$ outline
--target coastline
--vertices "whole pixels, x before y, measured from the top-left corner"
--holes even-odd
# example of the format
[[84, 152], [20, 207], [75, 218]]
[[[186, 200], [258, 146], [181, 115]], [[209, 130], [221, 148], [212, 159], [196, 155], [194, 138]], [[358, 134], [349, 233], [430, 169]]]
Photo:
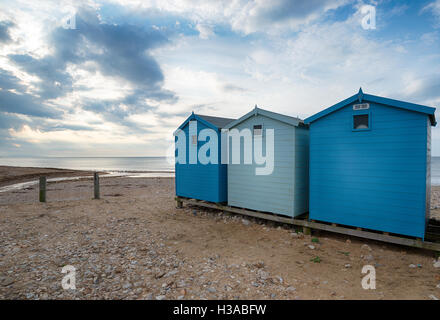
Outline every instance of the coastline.
[[[151, 178], [155, 173], [159, 177], [166, 178], [168, 174], [174, 174], [174, 171], [167, 171], [163, 170], [159, 171], [145, 170], [101, 170], [99, 171], [83, 170], [66, 169], [47, 167], [48, 168], [40, 167], [33, 167], [11, 166], [0, 165], [0, 188], [26, 182], [30, 182], [37, 179], [44, 174], [48, 179], [61, 178], [71, 178], [89, 176], [93, 176], [94, 172], [97, 172], [103, 175], [122, 176], [130, 176], [130, 174], [134, 177], [137, 175], [141, 176], [144, 174], [150, 174]], [[148, 175], [144, 175], [143, 177], [148, 177]]]
[[49, 178], [74, 177], [82, 176], [87, 175], [93, 175], [93, 171], [87, 171], [75, 170], [52, 168], [26, 167], [14, 166], [6, 166], [0, 165], [0, 187], [8, 186], [13, 184], [31, 181], [37, 179], [41, 176], [44, 175]]

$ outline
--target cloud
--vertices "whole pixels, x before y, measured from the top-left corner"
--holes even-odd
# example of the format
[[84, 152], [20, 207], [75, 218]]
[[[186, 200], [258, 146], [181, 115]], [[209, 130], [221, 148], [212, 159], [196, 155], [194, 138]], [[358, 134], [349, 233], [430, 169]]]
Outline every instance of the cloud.
[[9, 29], [14, 26], [14, 23], [10, 21], [0, 21], [0, 43], [8, 43], [12, 41], [12, 39], [9, 32]]
[[244, 92], [248, 91], [247, 89], [243, 88], [243, 87], [228, 83], [223, 85], [223, 90], [227, 92]]
[[249, 13], [248, 17], [252, 24], [257, 24], [282, 23], [287, 21], [292, 22], [295, 24], [303, 23], [313, 18], [317, 18], [317, 15], [324, 12], [337, 7], [343, 3], [342, 1], [328, 0], [310, 0], [306, 1], [298, 0], [276, 0], [272, 2], [262, 1], [255, 1], [249, 9]]
[[247, 34], [257, 32], [268, 33], [272, 33], [276, 32], [280, 29], [294, 29], [303, 24], [311, 22], [330, 10], [334, 9], [353, 1], [349, 0], [276, 0], [272, 1], [260, 0], [213, 1], [197, 0], [162, 0], [158, 1], [133, 0], [123, 3], [134, 11], [138, 12], [140, 8], [147, 9], [154, 9], [174, 15], [178, 14], [197, 23], [196, 27], [203, 39], [212, 35], [210, 29], [207, 29], [207, 25], [217, 24], [230, 25], [233, 30]]
[[212, 26], [206, 24], [200, 23], [199, 22], [196, 26], [196, 29], [199, 33], [199, 37], [202, 39], [206, 39], [204, 40], [211, 38], [214, 34], [214, 30], [213, 32]]
[[0, 90], [0, 111], [3, 112], [21, 114], [39, 117], [44, 117], [59, 118], [63, 113], [48, 107], [41, 103], [38, 103], [35, 99], [35, 97], [27, 94], [18, 94], [8, 91], [4, 90]]
[[52, 117], [59, 118], [63, 114], [59, 111], [45, 105], [42, 100], [30, 94], [23, 92], [25, 90], [25, 86], [20, 83], [20, 79], [7, 70], [0, 69], [0, 112], [28, 115], [39, 117]]
[[423, 103], [438, 104], [440, 103], [440, 74], [431, 74], [422, 77], [418, 76], [411, 75], [404, 78], [405, 86], [404, 93], [406, 97], [415, 101], [423, 101]]
[[9, 90], [9, 89], [13, 89], [24, 90], [25, 87], [20, 84], [20, 79], [14, 75], [14, 74], [9, 71], [2, 69], [0, 69], [0, 89]]
[[10, 54], [10, 59], [29, 73], [37, 76], [44, 81], [39, 85], [41, 97], [49, 99], [61, 96], [72, 90], [72, 75], [67, 71], [70, 64], [79, 66], [92, 62], [92, 71], [98, 72], [103, 75], [130, 82], [133, 86], [142, 89], [135, 92], [142, 97], [152, 95], [157, 99], [173, 99], [173, 93], [160, 91], [163, 80], [163, 74], [158, 64], [148, 51], [168, 41], [156, 30], [145, 30], [133, 25], [117, 25], [102, 23], [94, 9], [88, 8], [80, 8], [76, 15], [76, 29], [68, 29], [59, 26], [49, 35], [49, 43], [53, 49], [54, 53], [39, 59], [27, 54]]
[[[150, 132], [152, 139], [155, 134], [151, 124], [134, 121], [130, 116], [147, 112], [152, 109], [151, 104], [166, 103], [170, 109], [177, 100], [177, 96], [171, 91], [163, 88], [164, 76], [162, 70], [151, 51], [170, 42], [161, 30], [150, 28], [141, 24], [130, 24], [129, 20], [117, 24], [103, 21], [95, 8], [89, 7], [82, 7], [77, 9], [75, 29], [71, 29], [52, 23], [47, 24], [47, 33], [39, 38], [37, 51], [30, 46], [23, 24], [17, 25], [17, 33], [24, 37], [16, 46], [5, 47], [4, 55], [0, 63], [5, 69], [0, 68], [0, 136], [3, 141], [9, 141], [9, 146], [20, 145], [29, 151], [29, 143], [47, 148], [41, 144], [65, 141], [74, 144], [90, 136], [109, 135], [109, 128], [116, 140], [135, 140], [138, 145], [146, 139], [145, 133]], [[111, 143], [111, 138], [105, 140], [97, 138], [92, 143]], [[36, 26], [47, 21], [37, 21], [31, 21]], [[16, 18], [22, 22], [24, 16], [17, 14]], [[9, 27], [13, 24], [1, 23], [1, 27]], [[33, 8], [37, 16], [38, 8]]]
[[435, 16], [437, 20], [438, 26], [440, 26], [440, 0], [436, 0], [423, 7], [421, 11], [422, 13], [428, 11], [429, 11]]

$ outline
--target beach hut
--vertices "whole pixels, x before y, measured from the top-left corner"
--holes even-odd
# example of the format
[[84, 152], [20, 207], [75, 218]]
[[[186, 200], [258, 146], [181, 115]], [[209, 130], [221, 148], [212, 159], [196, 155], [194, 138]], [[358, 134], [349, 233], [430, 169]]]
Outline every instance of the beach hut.
[[[219, 203], [227, 201], [227, 164], [222, 164], [221, 157], [221, 129], [227, 124], [234, 120], [226, 118], [202, 115], [192, 113], [178, 129], [175, 133], [176, 147], [176, 160], [178, 159], [178, 151], [182, 152], [184, 161], [180, 164], [177, 160], [175, 166], [175, 182], [176, 196], [196, 199]], [[177, 142], [179, 138], [179, 131], [184, 134], [182, 137], [185, 146], [179, 150], [177, 147]], [[216, 134], [212, 137], [207, 137], [203, 132], [207, 131], [203, 129], [209, 129]], [[207, 156], [213, 160], [206, 163], [198, 155]], [[208, 150], [206, 145], [214, 143], [219, 149], [212, 148]], [[200, 136], [201, 131], [203, 136]]]
[[385, 232], [424, 238], [430, 206], [430, 171], [431, 127], [436, 125], [434, 108], [363, 93], [361, 88], [358, 93], [306, 119], [305, 123], [310, 124], [310, 219]]
[[[309, 137], [308, 128], [300, 119], [268, 111], [256, 107], [251, 111], [225, 127], [228, 131], [229, 150], [228, 177], [228, 205], [237, 207], [285, 215], [292, 217], [297, 216], [308, 211], [308, 141]], [[272, 166], [272, 170], [265, 170], [259, 173], [258, 168], [262, 169], [262, 165], [253, 159], [252, 163], [245, 163], [246, 153], [245, 141], [246, 131], [251, 134], [254, 154], [257, 142], [261, 145], [261, 153], [265, 152], [266, 159], [265, 168]], [[241, 134], [239, 146], [234, 145], [233, 133], [235, 128], [235, 134]], [[272, 147], [268, 144], [271, 140], [269, 138], [272, 129], [273, 142]], [[241, 161], [234, 161], [234, 151]], [[272, 157], [272, 163], [266, 163], [271, 160], [267, 157]]]

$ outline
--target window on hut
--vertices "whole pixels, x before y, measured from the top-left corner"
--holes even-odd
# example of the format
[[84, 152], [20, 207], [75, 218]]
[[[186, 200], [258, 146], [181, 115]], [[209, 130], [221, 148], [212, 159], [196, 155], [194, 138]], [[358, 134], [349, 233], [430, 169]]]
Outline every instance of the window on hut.
[[253, 128], [253, 132], [254, 136], [262, 136], [262, 125], [254, 125]]
[[369, 115], [367, 114], [364, 114], [360, 115], [354, 115], [353, 118], [353, 128], [354, 130], [369, 129]]

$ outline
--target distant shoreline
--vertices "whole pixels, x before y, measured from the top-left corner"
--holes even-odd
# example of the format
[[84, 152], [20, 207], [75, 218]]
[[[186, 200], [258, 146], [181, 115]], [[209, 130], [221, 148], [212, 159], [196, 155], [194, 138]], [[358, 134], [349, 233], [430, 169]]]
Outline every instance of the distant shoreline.
[[64, 170], [70, 170], [90, 172], [102, 172], [141, 173], [153, 173], [158, 172], [167, 173], [174, 172], [174, 163], [169, 161], [166, 157], [85, 157], [32, 157], [26, 158], [0, 157], [0, 166], [9, 166], [27, 168], [37, 168], [55, 170], [63, 169]]
[[169, 171], [161, 170], [157, 171], [151, 170], [96, 170], [98, 171], [90, 170], [81, 170], [46, 167], [33, 167], [0, 165], [0, 187], [3, 187], [19, 183], [31, 181], [37, 179], [43, 175], [50, 179], [51, 178], [64, 178], [86, 176], [92, 176], [95, 171], [103, 175], [108, 175], [111, 173], [120, 173], [126, 175], [131, 173], [136, 174], [174, 174], [174, 171]]

